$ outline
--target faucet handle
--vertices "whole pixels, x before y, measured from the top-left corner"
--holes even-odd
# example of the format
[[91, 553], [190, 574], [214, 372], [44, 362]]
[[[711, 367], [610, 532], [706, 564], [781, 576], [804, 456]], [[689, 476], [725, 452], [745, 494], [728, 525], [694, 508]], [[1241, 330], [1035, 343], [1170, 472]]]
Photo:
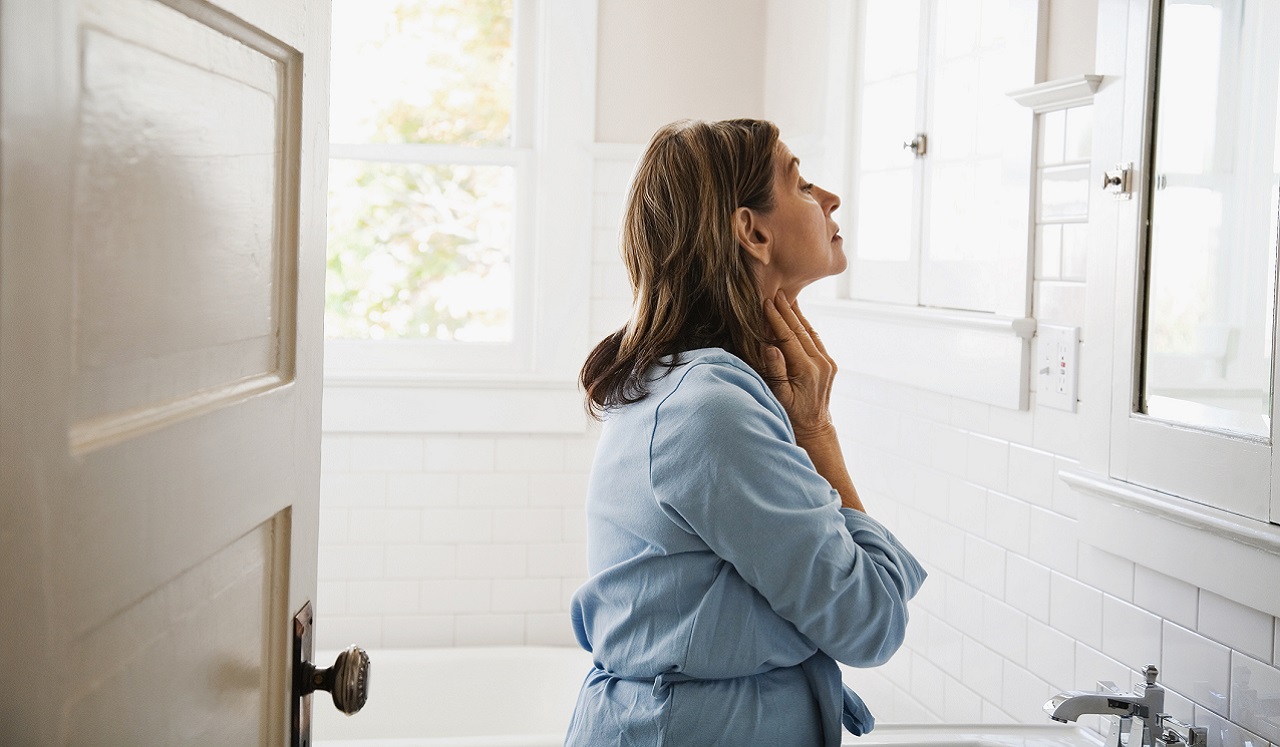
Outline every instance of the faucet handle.
[[1143, 671], [1146, 680], [1146, 684], [1149, 686], [1155, 684], [1158, 673], [1158, 670], [1156, 666], [1152, 664], [1147, 666]]
[[1176, 719], [1166, 714], [1160, 714], [1157, 719], [1160, 741], [1167, 745], [1183, 745], [1187, 747], [1207, 747], [1207, 728], [1192, 726]]

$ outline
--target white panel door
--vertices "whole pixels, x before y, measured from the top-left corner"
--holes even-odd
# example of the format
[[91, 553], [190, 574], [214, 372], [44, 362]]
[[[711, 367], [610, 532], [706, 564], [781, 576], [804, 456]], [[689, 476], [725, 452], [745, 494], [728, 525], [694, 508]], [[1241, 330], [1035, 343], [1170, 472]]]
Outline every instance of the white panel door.
[[0, 470], [3, 474], [0, 527], [0, 744], [279, 744], [289, 739], [292, 616], [314, 593], [318, 507], [329, 16], [325, 0], [42, 0], [5, 4], [0, 17], [0, 171]]

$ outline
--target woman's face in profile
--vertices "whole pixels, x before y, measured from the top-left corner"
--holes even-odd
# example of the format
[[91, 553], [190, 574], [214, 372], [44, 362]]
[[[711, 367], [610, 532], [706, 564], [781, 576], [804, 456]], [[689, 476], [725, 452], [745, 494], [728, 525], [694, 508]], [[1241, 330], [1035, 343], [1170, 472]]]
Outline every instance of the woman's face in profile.
[[804, 179], [799, 168], [799, 161], [781, 140], [775, 148], [773, 184], [774, 207], [769, 213], [761, 216], [764, 226], [768, 229], [772, 244], [769, 259], [762, 269], [763, 289], [768, 296], [779, 287], [790, 297], [815, 280], [842, 272], [847, 265], [838, 225], [831, 214], [840, 206], [839, 197]]

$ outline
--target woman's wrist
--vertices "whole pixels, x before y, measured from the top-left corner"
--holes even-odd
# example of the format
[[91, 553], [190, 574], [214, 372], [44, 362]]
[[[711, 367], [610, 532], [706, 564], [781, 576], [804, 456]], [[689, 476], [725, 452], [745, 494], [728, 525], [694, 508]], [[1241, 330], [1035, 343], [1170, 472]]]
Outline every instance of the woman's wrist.
[[793, 424], [793, 428], [797, 444], [808, 450], [810, 445], [819, 447], [825, 444], [838, 443], [838, 438], [836, 430], [832, 422], [828, 419], [823, 422], [806, 426], [800, 426]]
[[832, 423], [805, 433], [803, 439], [798, 431], [796, 435], [797, 444], [806, 451], [818, 472], [840, 495], [842, 506], [866, 513], [865, 509], [849, 474], [839, 442], [837, 433]]

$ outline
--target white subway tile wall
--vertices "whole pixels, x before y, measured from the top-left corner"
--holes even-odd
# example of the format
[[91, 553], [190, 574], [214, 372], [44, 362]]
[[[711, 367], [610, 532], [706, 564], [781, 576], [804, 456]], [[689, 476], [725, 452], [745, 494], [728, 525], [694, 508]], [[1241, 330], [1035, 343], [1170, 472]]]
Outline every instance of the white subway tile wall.
[[[1267, 747], [1280, 741], [1280, 621], [1124, 559], [1124, 547], [1105, 552], [1079, 542], [1075, 495], [1056, 474], [1076, 466], [1081, 430], [1079, 415], [1033, 405], [1028, 411], [1010, 411], [909, 388], [896, 383], [843, 374], [832, 407], [856, 482], [871, 513], [885, 521], [927, 566], [931, 576], [913, 604], [907, 643], [887, 665], [845, 674], [883, 722], [1046, 723], [1040, 706], [1053, 691], [1092, 688], [1101, 679], [1129, 687], [1147, 662], [1161, 667], [1170, 714], [1210, 728], [1210, 747]], [[593, 431], [580, 436], [480, 435], [324, 435], [318, 645], [437, 646], [483, 644], [574, 644], [567, 614], [569, 598], [586, 575], [583, 497], [596, 439]], [[617, 220], [632, 160], [614, 155], [597, 160], [591, 333], [597, 340], [624, 320], [630, 300], [616, 246]], [[1081, 315], [1045, 320], [1082, 326]], [[1082, 724], [1102, 729], [1101, 718], [1084, 718]]]
[[[955, 720], [962, 714], [989, 722], [1044, 723], [1041, 705], [1052, 691], [1093, 688], [1100, 679], [1130, 687], [1148, 662], [1161, 667], [1172, 715], [1212, 727], [1216, 744], [1267, 747], [1280, 716], [1280, 669], [1276, 668], [1277, 619], [1130, 562], [1121, 547], [1110, 553], [1079, 542], [1074, 497], [1055, 474], [1075, 466], [1075, 445], [1063, 453], [1046, 449], [1039, 425], [1006, 429], [1018, 439], [1000, 448], [989, 443], [998, 436], [967, 430], [982, 421], [969, 406], [963, 419], [954, 417], [959, 410], [930, 393], [920, 398], [935, 410], [930, 414], [911, 402], [912, 391], [897, 384], [848, 376], [842, 383], [839, 413], [876, 413], [874, 418], [840, 422], [847, 453], [870, 513], [882, 517], [921, 557], [932, 574], [912, 611], [912, 626], [925, 629], [924, 637], [910, 635], [898, 657], [886, 668], [857, 673], [862, 694], [884, 722]], [[881, 489], [892, 482], [884, 470], [913, 471], [915, 490], [890, 497]], [[882, 439], [875, 428], [895, 422], [929, 438]], [[1004, 480], [991, 474], [995, 454], [1007, 454]], [[963, 461], [939, 452], [952, 446], [966, 453]], [[942, 604], [930, 600], [931, 587], [942, 587]], [[1036, 419], [1051, 411], [1033, 406], [1027, 416]], [[943, 698], [936, 698], [937, 683], [919, 679], [941, 677]], [[990, 408], [987, 428], [992, 429], [999, 408]], [[899, 658], [909, 663], [901, 670], [893, 669]], [[901, 409], [895, 420], [886, 403]], [[1018, 418], [999, 416], [1003, 423], [1015, 423]], [[1087, 723], [1102, 729], [1098, 718]]]
[[1201, 633], [1230, 647], [1256, 658], [1267, 660], [1271, 657], [1273, 643], [1274, 617], [1244, 606], [1213, 593], [1202, 590], [1199, 596], [1197, 628]]
[[566, 463], [571, 443], [594, 442], [594, 432], [578, 436], [404, 436], [326, 435], [322, 498], [317, 641], [326, 649], [354, 643], [369, 647], [402, 647], [485, 644], [575, 644], [568, 617], [568, 594], [586, 577], [585, 549], [580, 526], [589, 461], [580, 458], [591, 450], [575, 448], [576, 462]]
[[1274, 668], [1237, 652], [1232, 652], [1232, 683], [1230, 719], [1240, 725], [1272, 742], [1280, 742], [1280, 714], [1277, 707], [1280, 702], [1280, 672]]

